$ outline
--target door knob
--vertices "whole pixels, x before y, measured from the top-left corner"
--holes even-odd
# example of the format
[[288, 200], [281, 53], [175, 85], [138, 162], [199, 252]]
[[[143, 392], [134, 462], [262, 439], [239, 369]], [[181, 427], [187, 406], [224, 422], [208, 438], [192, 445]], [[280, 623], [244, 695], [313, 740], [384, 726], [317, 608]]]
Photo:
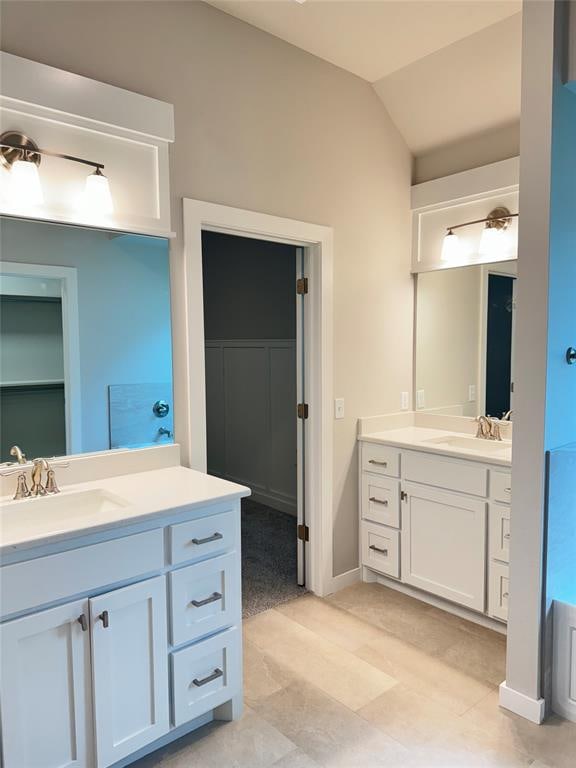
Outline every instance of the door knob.
[[575, 364], [576, 362], [576, 349], [573, 347], [569, 347], [566, 352], [566, 362], [570, 365]]

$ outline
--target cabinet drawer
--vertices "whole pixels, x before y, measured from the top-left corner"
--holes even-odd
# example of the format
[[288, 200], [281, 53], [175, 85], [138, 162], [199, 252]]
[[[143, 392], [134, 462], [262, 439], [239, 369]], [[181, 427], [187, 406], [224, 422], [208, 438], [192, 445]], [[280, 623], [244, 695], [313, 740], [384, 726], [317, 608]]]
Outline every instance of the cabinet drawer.
[[119, 582], [162, 569], [164, 565], [164, 552], [163, 529], [149, 531], [3, 567], [0, 572], [1, 597], [0, 602], [2, 615], [7, 615]]
[[362, 470], [386, 475], [396, 477], [400, 477], [400, 450], [389, 446], [373, 443], [366, 442], [362, 444]]
[[411, 452], [406, 452], [403, 457], [404, 478], [409, 481], [439, 487], [446, 489], [483, 497], [488, 496], [488, 468], [471, 461], [462, 461], [431, 454]]
[[395, 530], [369, 522], [363, 522], [361, 530], [362, 542], [362, 564], [374, 570], [387, 575], [398, 578], [400, 574], [399, 545], [399, 532]]
[[219, 630], [236, 623], [240, 620], [240, 571], [237, 553], [230, 553], [225, 555], [209, 559], [170, 573], [171, 637], [173, 645], [179, 645]]
[[504, 564], [495, 562], [490, 562], [489, 567], [489, 614], [493, 617], [507, 622], [508, 616], [509, 584], [509, 566]]
[[489, 516], [489, 541], [490, 557], [494, 559], [508, 563], [509, 559], [510, 531], [510, 507], [497, 504], [491, 504]]
[[400, 484], [399, 480], [363, 472], [361, 480], [362, 484], [362, 496], [361, 511], [363, 519], [397, 528], [400, 528]]
[[192, 561], [221, 553], [233, 549], [236, 545], [236, 530], [235, 511], [231, 509], [220, 513], [176, 525], [170, 526], [170, 543], [171, 563], [176, 564], [188, 561]]
[[172, 676], [173, 714], [174, 726], [179, 726], [207, 712], [232, 698], [240, 690], [241, 678], [241, 638], [237, 628], [233, 627], [213, 637], [171, 654]]
[[510, 504], [511, 500], [511, 473], [507, 472], [503, 472], [495, 470], [490, 470], [490, 495], [493, 500]]

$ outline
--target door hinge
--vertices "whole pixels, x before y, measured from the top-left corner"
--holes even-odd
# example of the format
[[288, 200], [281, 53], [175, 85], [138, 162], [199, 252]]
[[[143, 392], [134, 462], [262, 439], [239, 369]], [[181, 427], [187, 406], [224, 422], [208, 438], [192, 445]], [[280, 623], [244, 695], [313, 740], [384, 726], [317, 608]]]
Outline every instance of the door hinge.
[[408, 496], [407, 492], [403, 491], [402, 490], [400, 495], [401, 501], [406, 501], [408, 500]]
[[297, 539], [306, 542], [310, 541], [309, 540], [309, 527], [304, 524], [299, 524], [297, 527]]
[[308, 278], [299, 278], [296, 282], [296, 289], [297, 295], [304, 295], [308, 293]]
[[309, 412], [309, 408], [308, 404], [304, 403], [301, 403], [297, 405], [297, 415], [299, 419], [307, 419], [308, 417]]

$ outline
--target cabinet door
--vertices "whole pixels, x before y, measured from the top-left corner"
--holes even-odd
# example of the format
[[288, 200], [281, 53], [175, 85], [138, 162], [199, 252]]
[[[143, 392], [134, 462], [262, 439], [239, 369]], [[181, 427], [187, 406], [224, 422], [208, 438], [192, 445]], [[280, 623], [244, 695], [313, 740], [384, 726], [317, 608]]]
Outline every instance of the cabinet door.
[[[3, 768], [87, 768], [92, 765], [90, 734], [90, 693], [88, 610], [88, 601], [78, 601], [6, 623], [0, 627], [1, 659], [0, 701], [3, 744]], [[85, 617], [85, 631], [78, 620], [81, 615]]]
[[90, 599], [90, 612], [92, 627], [92, 657], [97, 768], [105, 768], [160, 737], [169, 730], [166, 592], [165, 577], [161, 576]]
[[407, 483], [405, 489], [407, 496], [403, 520], [402, 541], [402, 581], [449, 600], [479, 611], [484, 611], [485, 605], [486, 508], [486, 502], [473, 499], [458, 494], [440, 491]]

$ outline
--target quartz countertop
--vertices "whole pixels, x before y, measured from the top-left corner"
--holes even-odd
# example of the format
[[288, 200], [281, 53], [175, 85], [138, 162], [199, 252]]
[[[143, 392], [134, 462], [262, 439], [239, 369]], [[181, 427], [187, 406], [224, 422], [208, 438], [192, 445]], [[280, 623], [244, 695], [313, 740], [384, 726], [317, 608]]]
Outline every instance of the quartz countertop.
[[[250, 495], [250, 488], [180, 466], [123, 475], [65, 486], [59, 494], [28, 500], [13, 501], [11, 496], [0, 497], [0, 555], [20, 549], [26, 549], [150, 520], [168, 513], [240, 498]], [[87, 504], [83, 505], [80, 494], [77, 507], [66, 498], [82, 493], [87, 500], [93, 491], [102, 492], [104, 500], [109, 499], [97, 513]], [[57, 499], [62, 499], [64, 503], [58, 506]], [[46, 515], [41, 507], [46, 502]]]
[[507, 440], [496, 441], [477, 439], [473, 435], [461, 432], [415, 426], [404, 427], [359, 435], [358, 440], [366, 442], [385, 444], [410, 449], [432, 453], [511, 468], [512, 442]]

